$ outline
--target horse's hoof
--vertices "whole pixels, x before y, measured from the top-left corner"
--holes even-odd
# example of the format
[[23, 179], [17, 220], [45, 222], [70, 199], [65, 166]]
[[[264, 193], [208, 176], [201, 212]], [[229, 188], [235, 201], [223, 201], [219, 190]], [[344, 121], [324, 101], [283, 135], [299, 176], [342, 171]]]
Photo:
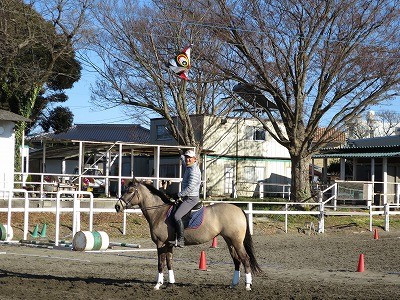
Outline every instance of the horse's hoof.
[[158, 283], [154, 286], [154, 290], [159, 290], [162, 285], [162, 283]]
[[246, 291], [251, 291], [251, 284], [246, 284]]

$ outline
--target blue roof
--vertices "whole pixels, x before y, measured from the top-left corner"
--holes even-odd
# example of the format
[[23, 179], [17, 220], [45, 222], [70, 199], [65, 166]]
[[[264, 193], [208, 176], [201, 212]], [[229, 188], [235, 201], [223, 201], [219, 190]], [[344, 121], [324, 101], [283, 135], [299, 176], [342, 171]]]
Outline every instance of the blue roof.
[[311, 157], [315, 158], [375, 158], [392, 157], [396, 157], [400, 156], [400, 151], [395, 151], [397, 152], [365, 152], [345, 153], [324, 153], [316, 154]]
[[47, 133], [36, 135], [30, 138], [31, 141], [82, 141], [105, 142], [120, 142], [129, 143], [148, 144], [150, 140], [150, 130], [143, 127], [137, 124], [76, 124], [71, 129], [66, 132], [57, 134], [53, 133]]
[[394, 135], [390, 136], [378, 137], [371, 138], [357, 139], [353, 139], [348, 141], [348, 147], [384, 147], [399, 146], [400, 144], [400, 136], [398, 135]]

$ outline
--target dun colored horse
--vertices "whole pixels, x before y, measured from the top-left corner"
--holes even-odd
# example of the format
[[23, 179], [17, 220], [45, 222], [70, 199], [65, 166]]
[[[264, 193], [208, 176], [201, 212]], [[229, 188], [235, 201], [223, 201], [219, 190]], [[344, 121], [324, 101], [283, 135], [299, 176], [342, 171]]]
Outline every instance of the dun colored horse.
[[[231, 284], [231, 288], [235, 287], [239, 284], [240, 274], [240, 267], [243, 263], [245, 274], [245, 284], [246, 290], [251, 290], [252, 280], [252, 274], [257, 273], [261, 271], [254, 254], [252, 239], [249, 231], [248, 220], [243, 210], [233, 204], [225, 203], [218, 203], [205, 207], [203, 221], [196, 229], [185, 230], [185, 245], [193, 245], [205, 243], [211, 241], [216, 235], [221, 235], [227, 244], [235, 267], [233, 278]], [[137, 182], [135, 179], [130, 185], [124, 195], [120, 198], [115, 206], [117, 212], [138, 205], [149, 224], [152, 241], [156, 244], [158, 256], [158, 279], [154, 289], [158, 290], [162, 285], [164, 281], [163, 270], [166, 264], [168, 271], [168, 280], [169, 284], [174, 284], [175, 280], [172, 266], [173, 258], [173, 245], [168, 241], [175, 240], [174, 226], [166, 218], [172, 204], [165, 194], [149, 184]]]

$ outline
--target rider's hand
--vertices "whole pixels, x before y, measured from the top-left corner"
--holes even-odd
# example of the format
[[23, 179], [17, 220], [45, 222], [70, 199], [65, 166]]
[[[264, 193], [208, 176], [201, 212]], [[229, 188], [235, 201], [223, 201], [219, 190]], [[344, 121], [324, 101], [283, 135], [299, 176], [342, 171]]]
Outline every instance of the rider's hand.
[[172, 194], [170, 200], [172, 202], [178, 203], [178, 202], [182, 201], [180, 196], [176, 193], [174, 194]]

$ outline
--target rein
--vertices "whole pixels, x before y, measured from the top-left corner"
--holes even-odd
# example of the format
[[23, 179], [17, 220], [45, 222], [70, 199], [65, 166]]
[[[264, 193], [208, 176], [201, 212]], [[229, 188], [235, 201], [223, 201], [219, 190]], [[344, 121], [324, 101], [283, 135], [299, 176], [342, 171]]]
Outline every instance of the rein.
[[[139, 188], [135, 187], [135, 191], [132, 194], [128, 200], [129, 201], [124, 201], [121, 196], [119, 199], [120, 202], [125, 204], [125, 208], [124, 209], [132, 202], [134, 196], [137, 195], [139, 202], [140, 202], [138, 189]], [[143, 208], [141, 207], [142, 210], [145, 211], [157, 209], [171, 204], [166, 203], [162, 203], [164, 204], [161, 204]]]

